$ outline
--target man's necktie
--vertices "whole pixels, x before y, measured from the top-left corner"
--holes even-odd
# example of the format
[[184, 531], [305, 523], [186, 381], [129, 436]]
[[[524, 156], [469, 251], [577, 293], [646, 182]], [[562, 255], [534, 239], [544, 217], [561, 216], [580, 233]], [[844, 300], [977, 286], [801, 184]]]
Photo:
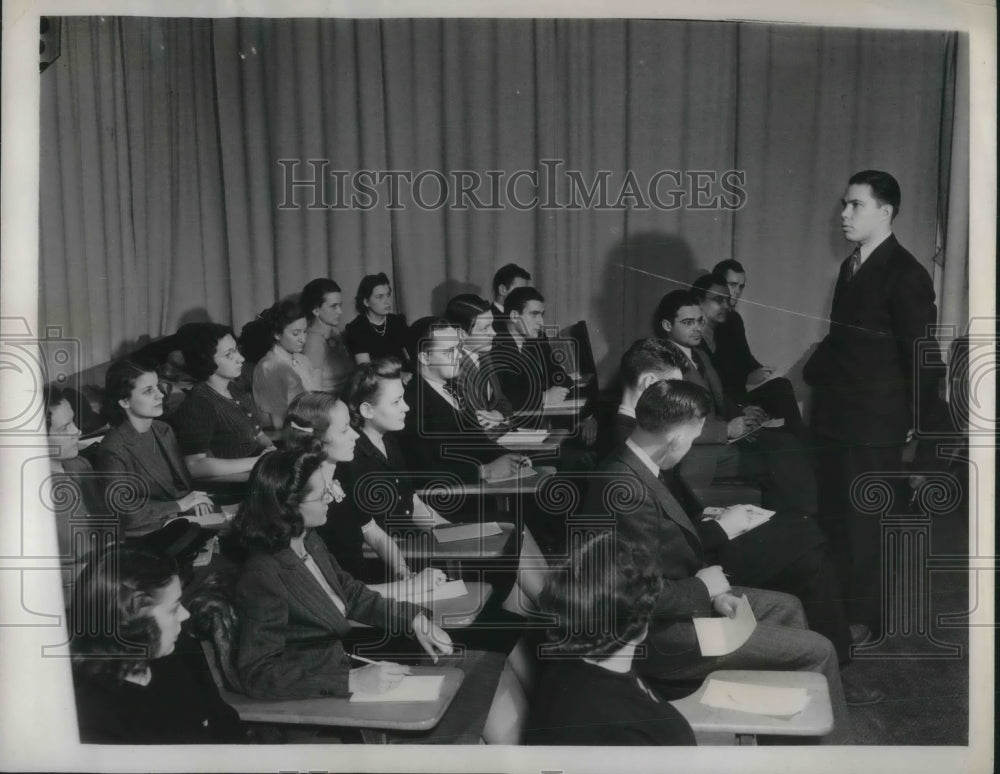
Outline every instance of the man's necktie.
[[449, 379], [444, 381], [443, 386], [445, 390], [453, 399], [458, 409], [461, 410], [464, 408], [464, 402], [462, 390], [457, 379]]
[[848, 273], [848, 280], [854, 277], [861, 265], [860, 248], [856, 246], [850, 257], [850, 261]]

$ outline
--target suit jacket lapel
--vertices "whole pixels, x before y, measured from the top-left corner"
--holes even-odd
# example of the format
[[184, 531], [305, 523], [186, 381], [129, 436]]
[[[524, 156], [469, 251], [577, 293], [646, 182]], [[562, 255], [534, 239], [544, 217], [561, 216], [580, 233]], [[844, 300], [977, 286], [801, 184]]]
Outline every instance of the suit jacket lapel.
[[[328, 628], [335, 628], [342, 625], [346, 616], [342, 616], [334, 603], [302, 560], [295, 553], [290, 547], [281, 550], [275, 555], [280, 565], [283, 581], [290, 592], [289, 596], [305, 607]], [[346, 605], [347, 601], [343, 591], [330, 570], [322, 552], [309, 550], [324, 577]]]
[[704, 370], [707, 383], [707, 388], [711, 391], [716, 407], [717, 414], [725, 414], [725, 399], [723, 393], [720, 379], [711, 362], [709, 357], [703, 352], [696, 348], [691, 350], [693, 357], [698, 359]]
[[622, 462], [634, 471], [668, 517], [689, 533], [700, 546], [700, 538], [695, 528], [681, 506], [665, 486], [634, 453], [631, 449], [625, 446], [621, 456]]

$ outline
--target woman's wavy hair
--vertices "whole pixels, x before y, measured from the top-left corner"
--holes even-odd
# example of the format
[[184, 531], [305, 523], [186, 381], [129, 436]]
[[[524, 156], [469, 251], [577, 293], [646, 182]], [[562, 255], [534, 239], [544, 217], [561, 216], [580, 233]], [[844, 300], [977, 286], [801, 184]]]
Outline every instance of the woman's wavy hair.
[[352, 374], [348, 383], [345, 396], [351, 419], [351, 424], [359, 433], [364, 425], [365, 420], [360, 413], [360, 405], [366, 402], [371, 403], [376, 401], [385, 380], [401, 379], [402, 364], [399, 359], [392, 356], [376, 359], [358, 366]]
[[288, 449], [321, 449], [324, 437], [329, 429], [331, 412], [340, 399], [330, 391], [306, 391], [296, 396], [289, 406], [283, 430], [283, 438]]
[[206, 381], [217, 369], [215, 357], [219, 342], [227, 335], [236, 336], [229, 326], [211, 322], [188, 323], [181, 327], [176, 334], [184, 360], [184, 370], [197, 382]]
[[315, 319], [314, 310], [324, 303], [326, 295], [330, 293], [342, 293], [341, 287], [333, 279], [323, 278], [318, 278], [312, 280], [304, 286], [300, 298], [300, 304], [307, 317], [307, 322], [311, 324]]
[[319, 469], [325, 458], [321, 452], [307, 449], [272, 452], [261, 457], [251, 471], [248, 496], [240, 505], [233, 524], [242, 545], [249, 549], [272, 552], [289, 546], [291, 538], [303, 535], [304, 523], [299, 507], [308, 490], [308, 479]]
[[128, 418], [125, 409], [119, 404], [120, 400], [129, 398], [139, 377], [147, 373], [158, 374], [155, 364], [149, 360], [125, 358], [112, 363], [106, 373], [103, 400], [103, 413], [110, 425], [114, 427], [123, 423]]
[[376, 288], [381, 285], [391, 286], [389, 279], [383, 271], [379, 273], [364, 276], [360, 282], [355, 299], [355, 305], [356, 311], [360, 314], [364, 314], [367, 308], [363, 302], [369, 299]]
[[253, 320], [244, 325], [241, 331], [238, 344], [241, 352], [246, 359], [255, 363], [260, 361], [275, 344], [275, 339], [290, 325], [298, 320], [307, 318], [306, 312], [301, 305], [298, 297], [285, 298], [263, 311]]
[[148, 610], [156, 604], [156, 594], [168, 585], [178, 573], [175, 560], [146, 549], [116, 545], [93, 556], [81, 571], [74, 584], [69, 611], [70, 645], [73, 669], [79, 676], [114, 684], [122, 682], [128, 675], [142, 672], [160, 651], [161, 630]]
[[638, 543], [618, 538], [609, 530], [573, 548], [567, 558], [550, 572], [539, 601], [542, 611], [556, 615], [558, 623], [547, 631], [550, 651], [596, 658], [607, 657], [641, 635], [648, 625], [663, 584], [649, 549]]

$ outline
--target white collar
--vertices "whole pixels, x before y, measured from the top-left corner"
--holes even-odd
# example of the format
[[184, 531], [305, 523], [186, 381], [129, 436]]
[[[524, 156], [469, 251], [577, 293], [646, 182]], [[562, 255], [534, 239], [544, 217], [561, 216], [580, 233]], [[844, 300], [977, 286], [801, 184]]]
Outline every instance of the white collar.
[[617, 413], [629, 417], [634, 418], [636, 417], [634, 408], [629, 407], [622, 404], [617, 408]]
[[629, 438], [626, 441], [626, 445], [647, 467], [654, 476], [658, 477], [660, 473], [660, 468], [649, 456], [646, 452]]
[[469, 349], [463, 347], [462, 350], [465, 354], [474, 364], [478, 366], [479, 362], [479, 354], [476, 352]]

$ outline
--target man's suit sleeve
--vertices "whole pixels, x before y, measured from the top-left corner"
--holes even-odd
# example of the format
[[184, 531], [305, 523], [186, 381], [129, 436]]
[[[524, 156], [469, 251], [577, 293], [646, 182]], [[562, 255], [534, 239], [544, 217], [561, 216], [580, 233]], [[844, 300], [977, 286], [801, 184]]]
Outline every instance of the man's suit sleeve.
[[929, 275], [918, 265], [914, 265], [901, 272], [889, 300], [893, 331], [897, 344], [903, 379], [913, 387], [907, 395], [911, 409], [918, 390], [920, 396], [918, 401], [921, 414], [917, 424], [922, 427], [933, 427], [935, 419], [927, 415], [938, 406], [938, 377], [942, 370], [939, 350], [936, 345], [927, 348], [924, 357], [929, 356], [938, 362], [916, 362], [916, 342], [921, 341], [930, 341], [931, 327], [936, 325], [937, 317], [934, 291]]
[[[613, 477], [635, 481], [635, 486], [621, 488], [617, 482], [608, 482], [616, 490], [614, 514], [618, 536], [648, 547], [656, 560], [663, 584], [654, 612], [654, 618], [661, 622], [711, 615], [712, 607], [707, 588], [703, 582], [691, 574], [686, 557], [691, 561], [692, 550], [680, 526], [662, 514], [659, 507], [649, 496], [645, 489], [634, 477], [634, 473], [623, 466], [611, 465], [603, 472]], [[591, 485], [588, 490], [584, 512], [592, 515], [607, 514], [609, 509], [604, 496], [604, 487]]]

